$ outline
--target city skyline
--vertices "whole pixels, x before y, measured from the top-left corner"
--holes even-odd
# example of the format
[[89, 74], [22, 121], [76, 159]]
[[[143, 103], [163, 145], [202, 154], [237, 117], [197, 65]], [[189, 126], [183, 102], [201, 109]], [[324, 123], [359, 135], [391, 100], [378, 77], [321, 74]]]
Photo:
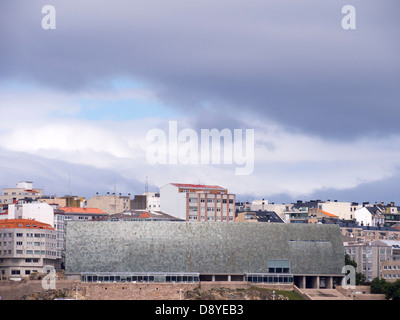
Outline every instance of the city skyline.
[[[346, 201], [397, 202], [400, 183], [400, 132], [397, 124], [399, 93], [399, 61], [397, 57], [400, 47], [397, 32], [399, 25], [395, 10], [400, 5], [395, 1], [377, 2], [360, 0], [325, 2], [315, 1], [230, 1], [186, 3], [178, 0], [145, 2], [70, 1], [30, 2], [6, 0], [0, 4], [0, 39], [3, 44], [0, 63], [0, 109], [3, 121], [0, 130], [0, 187], [9, 187], [18, 181], [31, 180], [36, 186], [59, 196], [71, 193], [88, 197], [100, 193], [112, 192], [138, 194], [144, 192], [146, 179], [151, 191], [171, 182], [214, 184], [222, 185], [243, 200], [264, 198], [276, 203], [313, 199]], [[199, 134], [202, 129], [254, 130], [254, 170], [247, 176], [235, 175], [233, 165], [223, 163], [211, 165], [151, 164], [146, 160], [147, 133], [154, 128], [168, 132], [169, 121], [177, 121], [178, 130], [189, 129]], [[344, 16], [341, 9], [349, 3], [356, 9], [357, 24], [355, 30], [344, 30], [341, 23]], [[57, 21], [55, 29], [42, 29], [43, 6], [54, 5]]]

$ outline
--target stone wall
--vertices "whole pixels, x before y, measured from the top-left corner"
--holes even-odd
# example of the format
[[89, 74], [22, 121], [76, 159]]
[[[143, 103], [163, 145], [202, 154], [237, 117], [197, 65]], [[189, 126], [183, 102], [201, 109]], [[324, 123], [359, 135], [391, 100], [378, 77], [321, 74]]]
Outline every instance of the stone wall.
[[[33, 293], [47, 291], [42, 288], [42, 280], [33, 280], [25, 282], [26, 281], [10, 281], [0, 281], [0, 296], [2, 300], [20, 300], [24, 296], [32, 295]], [[56, 290], [67, 289], [74, 289], [76, 285], [78, 285], [82, 282], [78, 281], [60, 280], [56, 280]]]
[[[83, 296], [89, 300], [178, 300], [184, 296], [184, 292], [195, 288], [200, 285], [196, 283], [189, 284], [153, 283], [85, 283], [79, 281], [61, 280], [56, 280], [56, 290], [67, 289], [79, 292], [79, 296]], [[13, 281], [0, 281], [0, 296], [2, 300], [19, 300], [24, 296], [29, 296], [39, 292], [45, 292], [46, 290], [42, 288], [42, 281], [17, 282]]]
[[140, 283], [82, 283], [79, 287], [83, 295], [90, 300], [179, 300], [184, 298], [184, 292], [187, 291], [192, 290], [198, 286], [198, 284], [178, 284], [154, 283], [150, 284]]

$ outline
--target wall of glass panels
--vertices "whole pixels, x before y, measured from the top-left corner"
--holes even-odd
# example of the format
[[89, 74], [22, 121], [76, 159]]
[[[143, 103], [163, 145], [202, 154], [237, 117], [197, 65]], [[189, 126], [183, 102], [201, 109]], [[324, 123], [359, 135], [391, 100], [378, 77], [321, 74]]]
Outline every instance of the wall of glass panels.
[[293, 283], [293, 275], [289, 274], [246, 274], [246, 281], [253, 283], [262, 283], [285, 284], [289, 284]]
[[82, 273], [81, 278], [83, 282], [111, 283], [115, 282], [119, 282], [126, 283], [124, 282], [141, 283], [194, 283], [199, 282], [199, 273], [131, 273], [127, 274], [111, 273]]

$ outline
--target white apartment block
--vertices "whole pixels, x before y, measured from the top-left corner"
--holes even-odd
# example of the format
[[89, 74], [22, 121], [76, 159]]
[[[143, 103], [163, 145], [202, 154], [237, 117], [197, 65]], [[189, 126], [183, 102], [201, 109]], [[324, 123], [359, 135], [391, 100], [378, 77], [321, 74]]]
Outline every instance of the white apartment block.
[[24, 203], [12, 204], [8, 205], [8, 214], [0, 214], [0, 220], [9, 219], [26, 219], [38, 221], [48, 224], [54, 228], [54, 211], [53, 207], [46, 203], [33, 202], [31, 203]]
[[160, 197], [161, 211], [181, 219], [188, 221], [206, 221], [229, 222], [233, 222], [235, 217], [235, 194], [228, 194], [228, 190], [219, 186], [189, 184], [171, 183], [160, 188]]
[[146, 195], [146, 210], [158, 211], [162, 211], [159, 209], [161, 208], [160, 201], [160, 193], [158, 192], [146, 192], [142, 194], [145, 195]]

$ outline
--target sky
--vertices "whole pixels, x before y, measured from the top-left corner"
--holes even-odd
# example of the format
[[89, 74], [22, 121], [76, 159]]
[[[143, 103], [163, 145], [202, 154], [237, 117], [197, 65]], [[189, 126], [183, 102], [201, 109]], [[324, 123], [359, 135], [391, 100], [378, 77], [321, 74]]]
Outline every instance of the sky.
[[[400, 127], [398, 123], [400, 112], [400, 25], [398, 0], [246, 0], [189, 1], [177, 0], [86, 0], [80, 1], [42, 0], [1, 0], [0, 9], [0, 187], [13, 187], [17, 182], [28, 180], [49, 195], [80, 195], [88, 197], [109, 192], [143, 194], [147, 182], [151, 192], [171, 182], [212, 184], [226, 187], [241, 200], [248, 201], [263, 198], [275, 203], [314, 199], [343, 201], [400, 202]], [[150, 163], [147, 153], [164, 140], [148, 140], [149, 132], [163, 132], [168, 144], [162, 152], [170, 160], [171, 123], [177, 123], [177, 134], [190, 132], [200, 138], [202, 130], [225, 129], [234, 135], [235, 130], [242, 130], [243, 147], [252, 146], [254, 167], [249, 174], [237, 175], [235, 169], [243, 164], [233, 158], [232, 164], [220, 163]], [[355, 29], [345, 29], [341, 22], [350, 16], [341, 9], [347, 5], [353, 5]], [[178, 141], [178, 150], [186, 153], [189, 140]], [[247, 130], [254, 130], [254, 142], [244, 143]], [[47, 4], [54, 8], [54, 15], [42, 10]], [[43, 23], [55, 22], [55, 28], [45, 29]], [[252, 157], [242, 148], [242, 156]]]

